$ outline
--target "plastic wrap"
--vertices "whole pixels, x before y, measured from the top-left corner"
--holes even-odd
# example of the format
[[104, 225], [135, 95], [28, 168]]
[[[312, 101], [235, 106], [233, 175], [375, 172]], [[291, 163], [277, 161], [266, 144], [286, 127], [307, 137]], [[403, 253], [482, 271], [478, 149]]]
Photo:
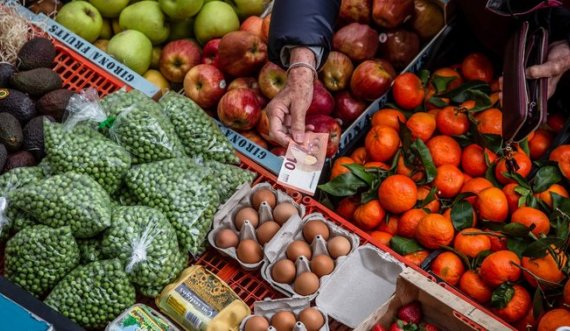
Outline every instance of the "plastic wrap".
[[76, 268], [61, 280], [46, 298], [45, 303], [85, 328], [92, 329], [102, 329], [123, 311], [135, 303], [136, 292], [127, 275], [121, 262], [117, 259], [98, 261]]
[[217, 181], [218, 191], [221, 203], [223, 203], [229, 199], [238, 189], [242, 185], [247, 183], [250, 184], [255, 179], [256, 175], [254, 172], [232, 165], [211, 160], [203, 162], [204, 166], [212, 170], [214, 174], [214, 179]]
[[110, 226], [111, 210], [111, 200], [105, 190], [94, 180], [89, 176], [71, 172], [44, 179], [36, 184], [28, 185], [8, 193], [8, 202], [14, 207], [26, 213], [39, 223], [53, 227], [70, 226], [73, 235], [78, 238], [91, 238]]
[[198, 164], [190, 158], [180, 158], [140, 165], [131, 169], [127, 175], [126, 181], [130, 191], [134, 193], [137, 198], [142, 204], [161, 210], [166, 216], [175, 229], [181, 247], [195, 256], [203, 252], [205, 248], [205, 238], [212, 225], [213, 217], [219, 205], [219, 199], [217, 181], [213, 179], [213, 174], [210, 169]]
[[79, 264], [79, 249], [69, 227], [63, 227], [55, 229], [44, 225], [36, 225], [26, 228], [19, 232], [7, 242], [5, 253], [5, 274], [7, 278], [35, 296], [42, 296], [51, 290], [62, 278]]
[[164, 111], [169, 118], [173, 125], [184, 146], [185, 151], [188, 156], [195, 157], [200, 157], [206, 160], [215, 160], [223, 163], [238, 164], [239, 160], [231, 144], [221, 131], [217, 125], [208, 114], [204, 111], [194, 102], [188, 98], [173, 92], [169, 92], [158, 101], [162, 106]]
[[93, 262], [103, 260], [103, 255], [101, 251], [101, 239], [97, 237], [96, 238], [82, 239], [76, 239], [79, 248], [80, 256], [80, 264], [84, 265]]
[[175, 279], [184, 267], [180, 262], [180, 256], [187, 254], [181, 252], [174, 229], [162, 212], [154, 208], [139, 206], [132, 207], [119, 207], [113, 210], [112, 225], [105, 233], [102, 242], [102, 253], [109, 258], [118, 258], [125, 264], [125, 270], [134, 284], [146, 288], [162, 288]]

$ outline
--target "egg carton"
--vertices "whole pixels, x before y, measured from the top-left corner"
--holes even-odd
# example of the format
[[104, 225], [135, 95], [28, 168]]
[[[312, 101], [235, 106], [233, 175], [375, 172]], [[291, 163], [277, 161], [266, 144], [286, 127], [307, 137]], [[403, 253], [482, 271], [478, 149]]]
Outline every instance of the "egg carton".
[[[305, 297], [312, 299], [318, 295], [319, 289], [313, 295], [303, 296], [295, 292], [292, 285], [280, 283], [274, 280], [271, 274], [272, 267], [280, 260], [287, 258], [286, 253], [287, 248], [290, 243], [296, 240], [304, 240], [303, 233], [303, 227], [306, 223], [316, 220], [324, 222], [328, 226], [330, 233], [329, 239], [338, 236], [343, 236], [348, 239], [351, 244], [351, 249], [348, 255], [339, 257], [335, 261], [335, 267], [331, 273], [320, 278], [319, 290], [323, 285], [327, 279], [333, 276], [341, 263], [352, 253], [359, 247], [359, 237], [355, 234], [348, 231], [328, 220], [321, 213], [314, 213], [306, 216], [289, 238], [278, 238], [283, 241], [283, 245], [279, 246], [273, 246], [265, 253], [269, 260], [262, 266], [262, 276], [274, 288], [285, 295], [291, 297]], [[312, 256], [323, 255], [330, 255], [327, 248], [326, 241], [319, 234], [310, 245], [312, 250]], [[300, 256], [295, 262], [297, 276], [304, 272], [311, 271], [308, 257]]]
[[[246, 184], [242, 185], [234, 195], [222, 206], [214, 216], [213, 229], [208, 235], [208, 242], [223, 255], [228, 256], [234, 259], [246, 270], [259, 270], [267, 258], [265, 253], [268, 249], [273, 252], [282, 245], [282, 238], [286, 238], [290, 237], [291, 233], [297, 229], [300, 222], [305, 214], [305, 206], [296, 203], [292, 197], [280, 190], [275, 189], [268, 183], [261, 183], [251, 187]], [[263, 249], [264, 255], [262, 260], [256, 263], [246, 263], [239, 260], [237, 256], [237, 248], [232, 247], [228, 248], [222, 248], [216, 245], [215, 239], [218, 232], [224, 229], [229, 229], [233, 231], [237, 234], [240, 241], [250, 239], [259, 243], [256, 233], [256, 228], [247, 220], [245, 221], [241, 232], [236, 228], [234, 222], [235, 215], [243, 208], [253, 206], [251, 199], [254, 193], [261, 189], [268, 189], [274, 193], [276, 197], [276, 205], [281, 203], [288, 202], [294, 205], [297, 210], [299, 215], [293, 215], [285, 222], [273, 237], [273, 238], [263, 245]], [[258, 228], [262, 224], [269, 221], [273, 221], [273, 209], [266, 202], [262, 202], [258, 210], [259, 220]]]
[[[254, 314], [245, 318], [240, 325], [240, 331], [245, 331], [245, 326], [248, 320], [256, 316], [260, 316], [265, 317], [269, 322], [276, 313], [283, 311], [290, 311], [298, 318], [300, 312], [306, 308], [311, 307], [311, 300], [307, 298], [286, 298], [282, 299], [276, 299], [274, 300], [268, 299], [261, 301], [254, 302]], [[325, 323], [318, 331], [329, 331], [329, 322], [327, 314], [318, 307], [312, 307], [318, 310], [323, 316]], [[308, 331], [302, 322], [298, 321], [292, 331]], [[274, 327], [270, 326], [266, 331], [277, 331]]]

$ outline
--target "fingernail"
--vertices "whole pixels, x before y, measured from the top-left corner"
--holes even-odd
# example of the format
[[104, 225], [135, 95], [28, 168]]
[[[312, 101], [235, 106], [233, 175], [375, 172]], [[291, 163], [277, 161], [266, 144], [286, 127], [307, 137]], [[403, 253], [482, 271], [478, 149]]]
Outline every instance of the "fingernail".
[[303, 143], [304, 141], [304, 134], [302, 133], [294, 133], [293, 136], [294, 140], [298, 143]]

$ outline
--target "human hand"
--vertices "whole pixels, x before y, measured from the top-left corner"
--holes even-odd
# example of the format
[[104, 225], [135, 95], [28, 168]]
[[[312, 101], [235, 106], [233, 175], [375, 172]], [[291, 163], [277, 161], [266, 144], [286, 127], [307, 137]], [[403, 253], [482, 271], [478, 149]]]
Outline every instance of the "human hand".
[[[292, 139], [301, 144], [304, 140], [305, 131], [312, 129], [305, 126], [305, 118], [307, 110], [312, 102], [313, 94], [314, 73], [311, 69], [304, 67], [296, 67], [290, 70], [285, 88], [276, 96], [271, 101], [267, 106], [266, 110], [269, 118], [270, 130], [270, 138], [280, 145], [286, 147]], [[313, 52], [307, 48], [301, 47], [297, 47], [291, 51], [291, 62], [305, 62], [314, 65], [315, 60]]]
[[537, 65], [527, 68], [526, 73], [527, 77], [531, 79], [548, 78], [548, 98], [550, 98], [555, 92], [557, 84], [564, 73], [570, 69], [570, 49], [568, 41], [560, 41], [550, 45], [547, 61], [541, 65]]

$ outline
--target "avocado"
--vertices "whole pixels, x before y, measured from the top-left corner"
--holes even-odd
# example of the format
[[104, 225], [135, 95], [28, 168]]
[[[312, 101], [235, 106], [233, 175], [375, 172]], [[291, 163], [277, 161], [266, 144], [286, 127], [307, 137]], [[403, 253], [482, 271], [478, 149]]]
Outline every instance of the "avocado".
[[29, 121], [26, 125], [23, 130], [23, 149], [32, 153], [38, 162], [42, 160], [45, 156], [44, 139], [43, 124], [44, 118], [50, 121], [54, 121], [53, 117], [49, 116], [38, 116]]
[[36, 37], [26, 42], [20, 49], [18, 53], [18, 69], [22, 71], [45, 67], [46, 68], [51, 68], [56, 55], [56, 50], [53, 44], [48, 38]]
[[3, 169], [7, 159], [8, 154], [7, 150], [4, 145], [0, 144], [0, 174], [3, 171], [1, 169]]
[[14, 66], [8, 63], [0, 63], [0, 88], [3, 87], [8, 87], [10, 78], [16, 71]]
[[48, 68], [38, 68], [19, 72], [11, 76], [10, 85], [14, 88], [28, 94], [33, 97], [39, 97], [51, 91], [62, 88], [63, 82], [57, 73]]
[[23, 93], [17, 90], [0, 88], [0, 114], [5, 112], [10, 114], [20, 121], [21, 124], [24, 124], [32, 118], [37, 115], [35, 103], [30, 97]]
[[6, 172], [15, 168], [24, 167], [29, 167], [37, 165], [37, 163], [34, 157], [30, 152], [26, 151], [20, 151], [15, 153], [8, 155], [6, 163], [3, 171]]
[[23, 142], [23, 135], [22, 128], [19, 121], [12, 115], [8, 113], [0, 113], [0, 143], [6, 147], [9, 152], [14, 152], [20, 150]]
[[62, 119], [66, 108], [70, 98], [76, 93], [66, 89], [59, 89], [50, 92], [46, 94], [37, 101], [37, 109], [41, 114], [52, 116], [56, 121], [60, 122]]

